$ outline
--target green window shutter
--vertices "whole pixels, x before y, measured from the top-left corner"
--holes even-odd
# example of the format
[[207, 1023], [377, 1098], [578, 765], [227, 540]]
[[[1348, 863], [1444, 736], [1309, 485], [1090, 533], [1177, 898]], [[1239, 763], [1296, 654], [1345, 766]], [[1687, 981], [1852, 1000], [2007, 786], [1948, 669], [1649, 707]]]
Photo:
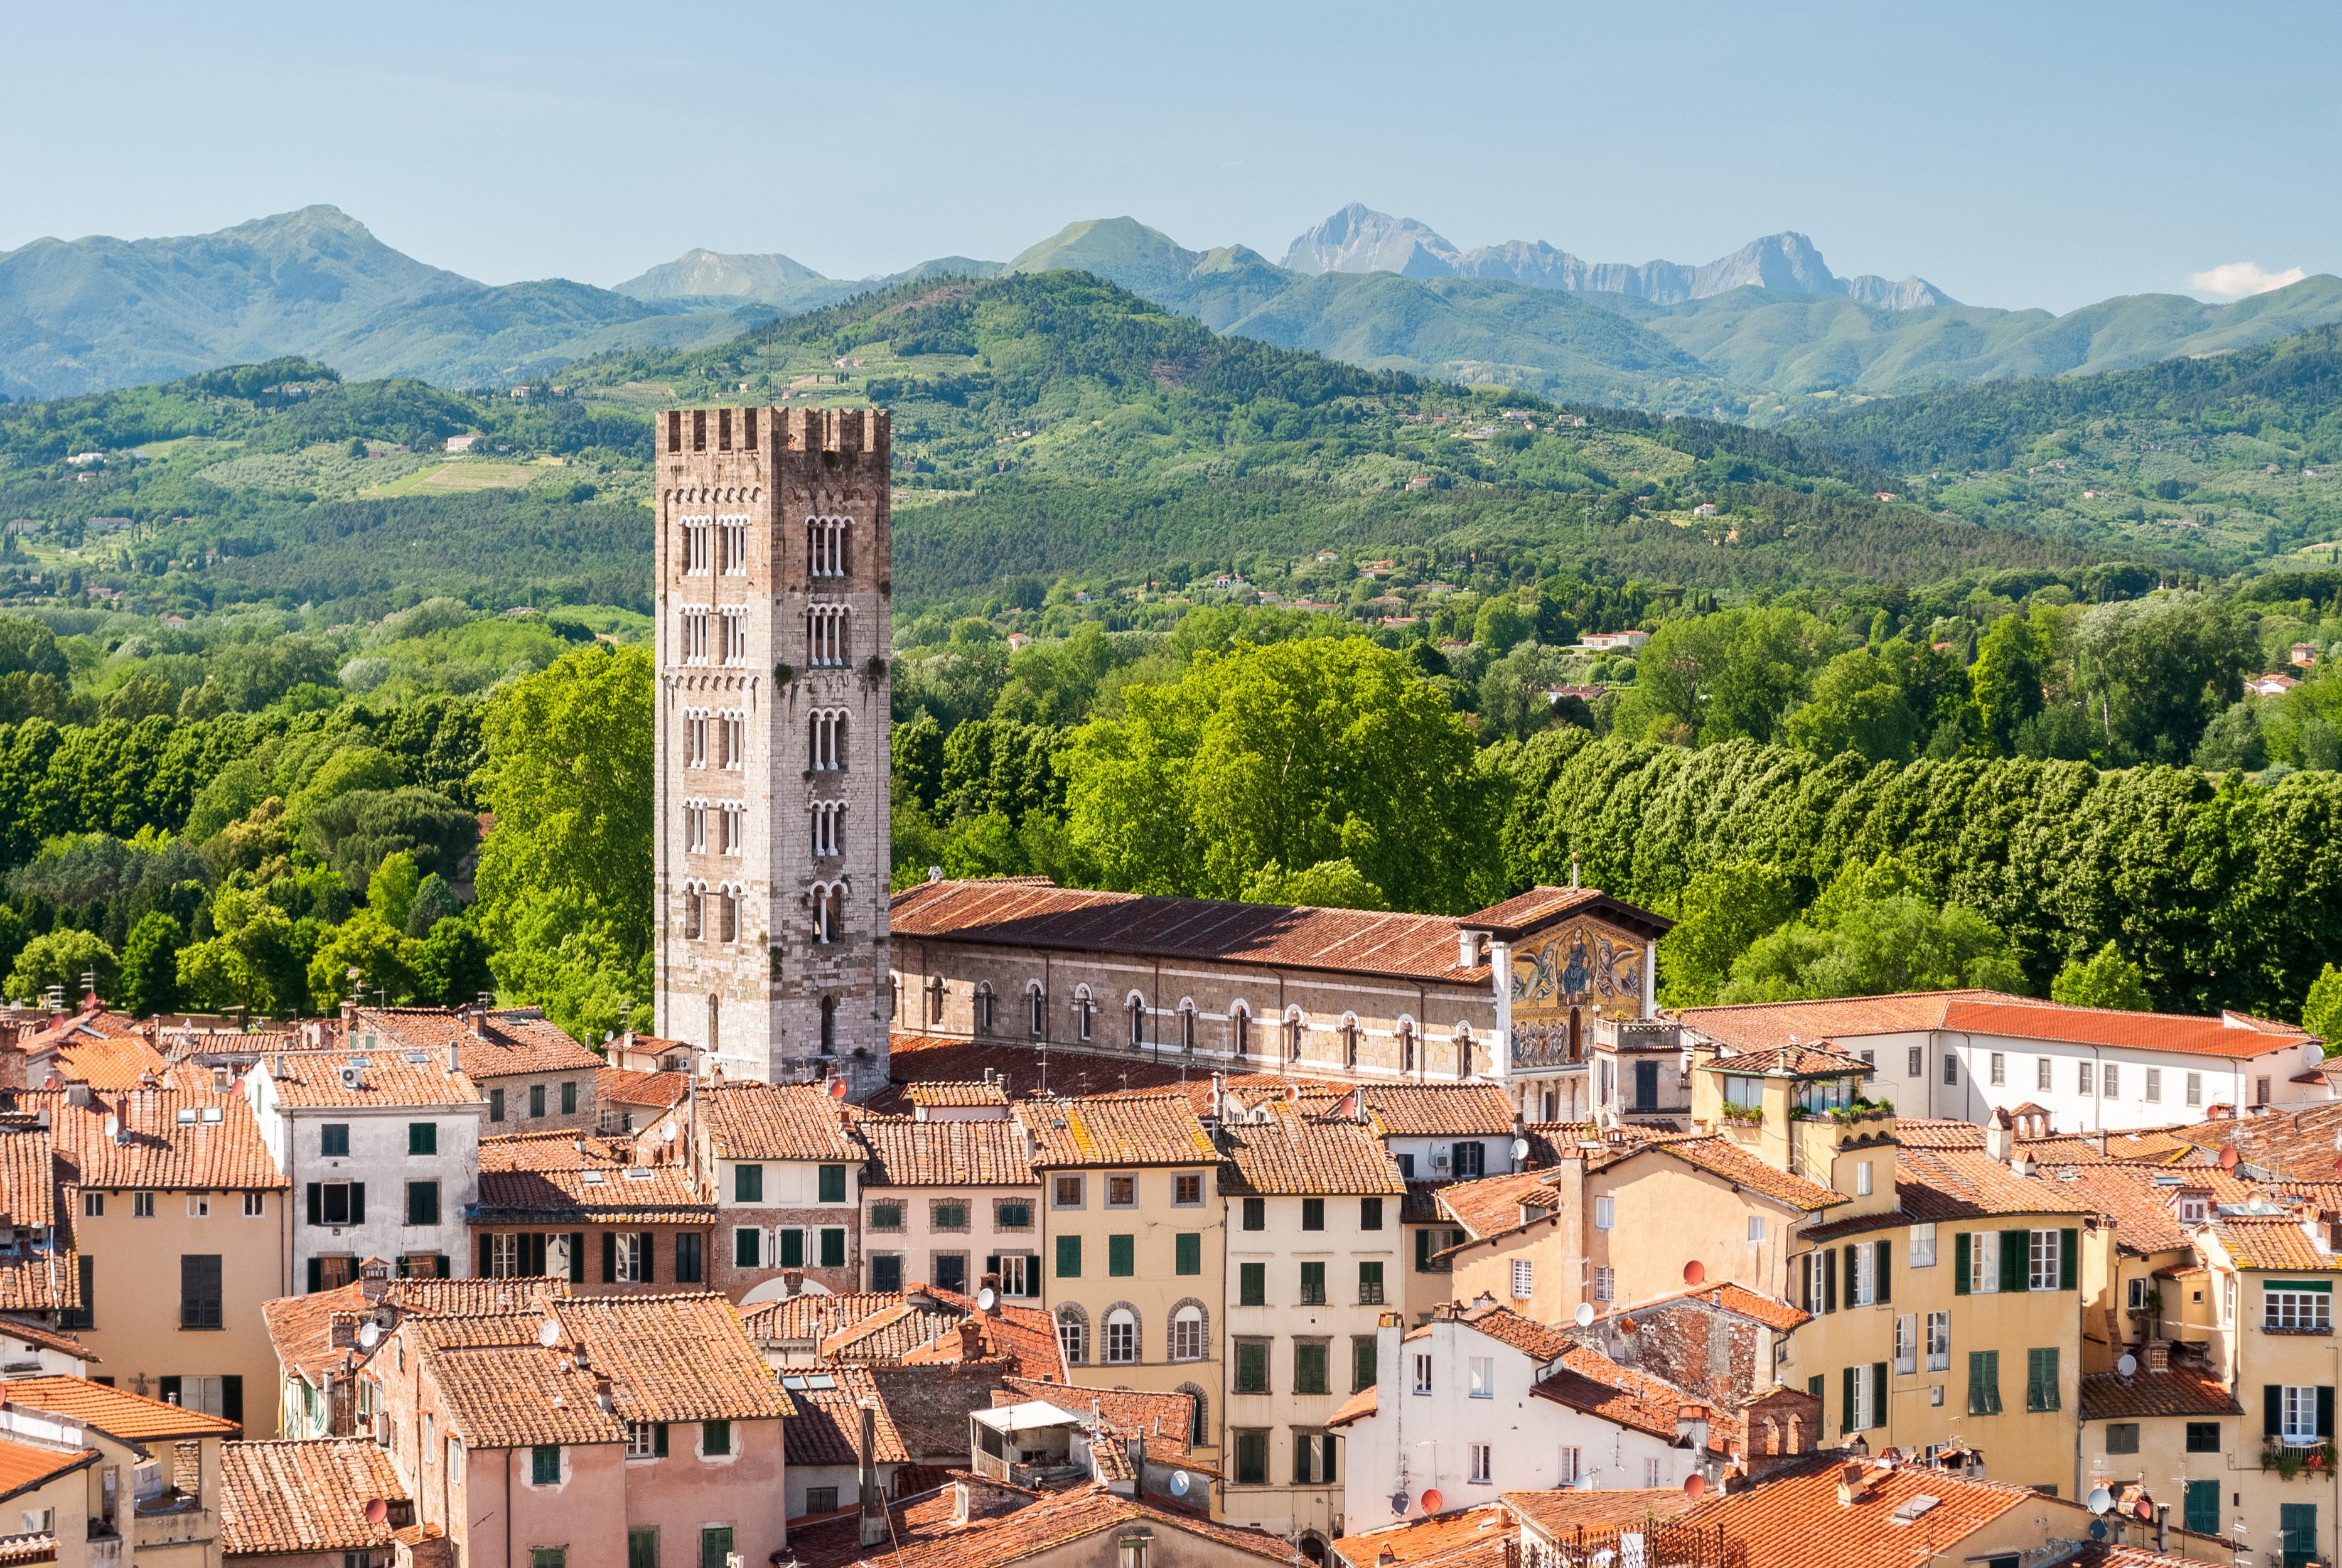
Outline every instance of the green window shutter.
[[2046, 1412], [2056, 1412], [2061, 1408], [2060, 1380], [2060, 1350], [2056, 1347], [2047, 1347], [2038, 1353], [2041, 1360], [2040, 1381], [2042, 1402], [2038, 1408]]
[[797, 1227], [785, 1227], [776, 1231], [776, 1267], [803, 1267], [805, 1263], [804, 1230]]
[[2060, 1232], [2060, 1289], [2068, 1291], [2078, 1290], [2078, 1233], [2077, 1229], [2067, 1228]]
[[1175, 1235], [1175, 1273], [1179, 1275], [1199, 1275], [1201, 1272], [1202, 1236], [1200, 1233], [1179, 1233]]
[[2044, 1408], [2041, 1402], [2042, 1351], [2037, 1348], [2027, 1351], [2027, 1379], [2026, 1407], [2030, 1412], [2036, 1412]]
[[1999, 1353], [1997, 1349], [1983, 1353], [1987, 1377], [1986, 1388], [1987, 1409], [1985, 1413], [2000, 1414], [2003, 1408], [1998, 1382], [1998, 1360]]
[[1985, 1352], [1971, 1351], [1969, 1354], [1967, 1411], [1970, 1415], [1987, 1414], [1985, 1388]]
[[1955, 1295], [1965, 1295], [1970, 1293], [1971, 1255], [1971, 1237], [1969, 1233], [1962, 1232], [1955, 1235], [1954, 1281], [1953, 1285]]
[[1875, 1243], [1877, 1250], [1876, 1258], [1877, 1300], [1882, 1303], [1891, 1303], [1890, 1268], [1891, 1264], [1891, 1241], [1880, 1240]]
[[1257, 1262], [1246, 1262], [1239, 1263], [1239, 1306], [1260, 1306], [1266, 1304], [1265, 1263]]
[[1834, 1249], [1824, 1251], [1824, 1313], [1831, 1313], [1837, 1311], [1837, 1254]]
[[1870, 1368], [1872, 1387], [1872, 1424], [1882, 1427], [1887, 1425], [1887, 1363], [1881, 1362], [1872, 1363]]
[[2024, 1293], [2028, 1287], [2028, 1266], [2031, 1233], [2027, 1228], [2001, 1232], [1999, 1282], [2002, 1293]]
[[818, 1168], [818, 1202], [825, 1203], [844, 1203], [846, 1193], [846, 1171], [845, 1165], [823, 1165]]
[[1359, 1336], [1353, 1340], [1354, 1366], [1353, 1371], [1353, 1393], [1376, 1385], [1378, 1360], [1377, 1340], [1372, 1337]]
[[1081, 1238], [1077, 1235], [1065, 1235], [1056, 1238], [1056, 1276], [1062, 1279], [1076, 1279], [1081, 1276]]
[[1851, 1365], [1842, 1370], [1842, 1432], [1849, 1433], [1856, 1430], [1856, 1393], [1857, 1369]]
[[2183, 1528], [2190, 1532], [2206, 1534], [2218, 1534], [2220, 1531], [2220, 1482], [2217, 1480], [2191, 1480], [2185, 1483], [2183, 1497]]
[[846, 1231], [842, 1227], [826, 1227], [820, 1233], [820, 1262], [822, 1266], [835, 1268], [845, 1266], [846, 1260]]
[[2331, 1438], [2334, 1434], [2334, 1400], [2335, 1391], [2333, 1385], [2318, 1385], [2317, 1393], [2317, 1435], [2322, 1438]]
[[1108, 1273], [1110, 1277], [1127, 1277], [1135, 1275], [1135, 1236], [1131, 1234], [1111, 1234], [1108, 1238]]
[[2269, 1384], [2264, 1386], [2264, 1435], [2275, 1438], [2281, 1433], [2283, 1385]]
[[[323, 1259], [312, 1256], [307, 1262], [306, 1267], [307, 1278], [307, 1291], [312, 1294], [323, 1290]], [[85, 1311], [89, 1304], [85, 1297], [84, 1305]]]
[[[1819, 1420], [1826, 1425], [1826, 1380], [1824, 1374], [1814, 1374], [1807, 1379], [1807, 1393], [1815, 1400], [1817, 1409], [1823, 1413]], [[1817, 1440], [1821, 1433], [1817, 1433]]]

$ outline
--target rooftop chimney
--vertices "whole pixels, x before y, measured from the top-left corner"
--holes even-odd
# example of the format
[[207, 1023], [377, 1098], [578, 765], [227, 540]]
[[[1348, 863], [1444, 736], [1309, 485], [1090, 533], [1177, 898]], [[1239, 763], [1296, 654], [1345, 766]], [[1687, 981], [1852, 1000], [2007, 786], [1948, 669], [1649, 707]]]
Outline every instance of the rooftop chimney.
[[485, 1039], [486, 1033], [486, 1008], [483, 1005], [471, 1010], [468, 1020], [470, 1033], [476, 1038]]
[[879, 1490], [876, 1455], [876, 1403], [866, 1399], [859, 1403], [860, 1438], [858, 1483], [858, 1543], [866, 1550], [886, 1543], [890, 1533], [883, 1497]]
[[1476, 961], [1477, 934], [1468, 929], [1459, 929], [1457, 933], [1457, 950], [1456, 967], [1466, 969], [1473, 967]]
[[2170, 1363], [2170, 1346], [2167, 1341], [2157, 1340], [2148, 1343], [2146, 1347], [2145, 1364], [2147, 1370], [2153, 1373], [2168, 1372]]
[[2012, 1120], [2007, 1109], [2000, 1108], [1994, 1111], [1987, 1124], [1984, 1135], [1985, 1153], [1995, 1162], [2006, 1164], [2010, 1160], [2014, 1150], [2015, 1141]]
[[997, 1273], [987, 1273], [981, 1277], [979, 1300], [983, 1292], [990, 1292], [993, 1304], [979, 1309], [986, 1317], [998, 1316], [1000, 1277]]
[[982, 1359], [984, 1351], [982, 1327], [976, 1319], [965, 1319], [956, 1326], [960, 1343], [960, 1356], [963, 1361], [975, 1361]]

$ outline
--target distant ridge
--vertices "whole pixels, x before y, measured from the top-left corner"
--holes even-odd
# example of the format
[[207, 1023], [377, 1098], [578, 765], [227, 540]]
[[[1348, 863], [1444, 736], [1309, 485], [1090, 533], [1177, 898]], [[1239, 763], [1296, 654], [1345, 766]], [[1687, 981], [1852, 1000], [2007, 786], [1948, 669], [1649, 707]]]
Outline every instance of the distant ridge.
[[1958, 302], [1916, 275], [1895, 282], [1871, 275], [1842, 280], [1832, 273], [1808, 237], [1789, 231], [1755, 240], [1729, 255], [1696, 267], [1660, 260], [1644, 264], [1589, 263], [1541, 241], [1514, 241], [1461, 250], [1418, 220], [1385, 215], [1354, 201], [1293, 240], [1283, 261], [1287, 269], [1306, 274], [1388, 272], [1416, 279], [1453, 276], [1496, 278], [1562, 291], [1617, 294], [1659, 305], [1677, 305], [1750, 286], [1776, 291], [1837, 295], [1882, 308], [1903, 310], [1955, 305]]

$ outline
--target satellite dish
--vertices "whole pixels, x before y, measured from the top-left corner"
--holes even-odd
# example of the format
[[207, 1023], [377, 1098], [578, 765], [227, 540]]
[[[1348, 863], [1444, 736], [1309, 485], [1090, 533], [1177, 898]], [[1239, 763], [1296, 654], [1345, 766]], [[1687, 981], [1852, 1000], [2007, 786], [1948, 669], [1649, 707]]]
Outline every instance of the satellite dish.
[[1436, 1513], [1441, 1511], [1444, 1505], [1444, 1495], [1438, 1488], [1426, 1489], [1421, 1497], [1421, 1505], [1426, 1513]]
[[1682, 1489], [1687, 1499], [1696, 1501], [1704, 1495], [1707, 1486], [1706, 1476], [1696, 1471], [1686, 1478]]
[[548, 1318], [540, 1324], [536, 1338], [542, 1347], [552, 1348], [560, 1339], [562, 1332], [561, 1324], [555, 1320]]
[[2110, 1491], [2103, 1485], [2093, 1489], [2086, 1497], [2086, 1505], [2093, 1514], [2105, 1514], [2114, 1506], [2114, 1497]]
[[359, 1325], [358, 1336], [361, 1346], [371, 1351], [380, 1340], [381, 1331], [376, 1323], [370, 1320]]
[[1686, 1264], [1683, 1271], [1683, 1276], [1687, 1285], [1696, 1286], [1704, 1283], [1706, 1275], [1704, 1263], [1695, 1258]]
[[677, 1130], [676, 1124], [670, 1121], [664, 1124], [662, 1131], [662, 1140], [671, 1144], [677, 1139]]
[[2124, 1353], [2118, 1360], [2117, 1369], [2119, 1374], [2127, 1379], [2137, 1373], [2138, 1363], [2136, 1357], [2128, 1353]]
[[845, 1078], [833, 1078], [827, 1091], [830, 1099], [841, 1101], [846, 1099], [849, 1091], [849, 1084]]
[[1516, 1137], [1510, 1145], [1511, 1159], [1517, 1164], [1526, 1160], [1530, 1152], [1530, 1144], [1526, 1138]]
[[1390, 1499], [1392, 1509], [1395, 1514], [1402, 1516], [1406, 1513], [1409, 1502], [1409, 1494], [1403, 1491], [1393, 1493]]
[[1586, 1492], [1589, 1492], [1595, 1489], [1594, 1479], [1590, 1473], [1582, 1473], [1573, 1484], [1575, 1490]]
[[1589, 1303], [1581, 1303], [1573, 1313], [1573, 1320], [1577, 1327], [1584, 1328], [1591, 1325], [1596, 1316], [1595, 1307]]
[[2108, 1533], [2107, 1524], [2101, 1520], [2092, 1520], [2087, 1526], [2088, 1538], [2094, 1542], [2103, 1542], [2107, 1538]]
[[[979, 1310], [988, 1312], [992, 1310], [997, 1299], [995, 1292], [989, 1285], [980, 1289], [976, 1299]], [[1177, 1479], [1184, 1480], [1184, 1472]], [[1179, 1487], [1180, 1491], [1184, 1492], [1184, 1487]]]
[[2234, 1144], [2224, 1146], [2217, 1157], [2218, 1167], [2225, 1172], [2233, 1172], [2239, 1162], [2239, 1156]]
[[1176, 1496], [1185, 1496], [1190, 1489], [1191, 1481], [1187, 1473], [1183, 1470], [1174, 1472], [1169, 1483], [1171, 1492]]
[[388, 1515], [388, 1504], [385, 1498], [376, 1497], [368, 1500], [365, 1506], [365, 1517], [370, 1524], [380, 1526], [385, 1523]]

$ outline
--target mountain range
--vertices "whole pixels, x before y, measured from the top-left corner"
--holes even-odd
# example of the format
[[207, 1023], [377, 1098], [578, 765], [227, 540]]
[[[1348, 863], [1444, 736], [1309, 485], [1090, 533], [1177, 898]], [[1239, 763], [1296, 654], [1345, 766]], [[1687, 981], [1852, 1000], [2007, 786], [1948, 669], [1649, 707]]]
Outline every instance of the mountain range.
[[1083, 269], [1215, 329], [1365, 366], [1521, 389], [1575, 401], [1764, 421], [1808, 412], [1842, 394], [1933, 390], [2014, 376], [2085, 374], [2244, 346], [2342, 320], [2342, 279], [2324, 275], [2227, 306], [2170, 294], [2122, 296], [2062, 315], [1961, 305], [1922, 278], [1837, 277], [1804, 235], [1779, 233], [1704, 265], [1588, 263], [1538, 240], [1460, 249], [1425, 225], [1351, 204], [1294, 240], [1281, 265], [1242, 245], [1194, 251], [1128, 216], [1076, 222], [1005, 263], [946, 256], [880, 278], [831, 279], [789, 256], [694, 250], [608, 289], [559, 278], [490, 286], [404, 255], [339, 209], [321, 205], [189, 238], [39, 240], [0, 255], [0, 394], [43, 398], [145, 383], [281, 355], [308, 355], [354, 377], [410, 375], [449, 386], [492, 386], [542, 377], [594, 355], [620, 350], [684, 350], [734, 339], [776, 317], [814, 312], [865, 293], [937, 276]]

